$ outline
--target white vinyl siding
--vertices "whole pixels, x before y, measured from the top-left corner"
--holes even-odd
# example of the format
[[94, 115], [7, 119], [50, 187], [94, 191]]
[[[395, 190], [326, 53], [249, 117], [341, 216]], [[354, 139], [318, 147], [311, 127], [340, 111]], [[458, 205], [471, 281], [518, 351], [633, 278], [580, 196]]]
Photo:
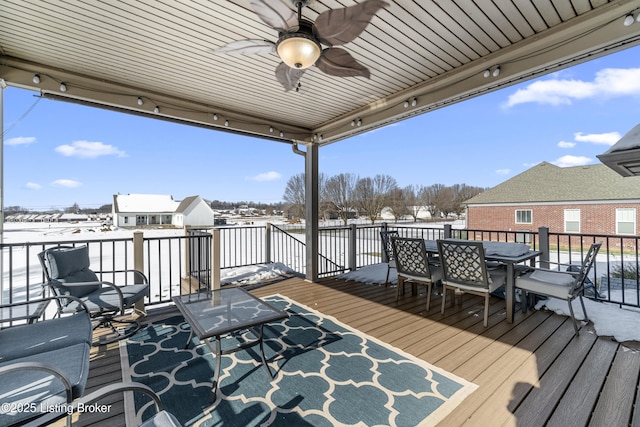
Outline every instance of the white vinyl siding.
[[616, 211], [616, 234], [623, 234], [636, 235], [636, 208], [617, 208]]
[[518, 224], [532, 224], [532, 210], [528, 209], [524, 210], [516, 210], [515, 213], [515, 223]]
[[566, 233], [580, 233], [580, 209], [564, 209], [564, 228]]

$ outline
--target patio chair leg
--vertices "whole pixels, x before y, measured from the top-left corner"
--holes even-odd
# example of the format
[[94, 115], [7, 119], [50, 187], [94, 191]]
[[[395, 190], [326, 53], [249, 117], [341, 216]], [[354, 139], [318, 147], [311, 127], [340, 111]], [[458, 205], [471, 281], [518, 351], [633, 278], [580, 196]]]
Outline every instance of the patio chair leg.
[[447, 289], [446, 285], [443, 284], [442, 291], [442, 297], [441, 310], [441, 314], [444, 315], [445, 311], [446, 299]]
[[432, 291], [432, 284], [429, 284], [427, 287], [427, 294], [426, 311], [428, 312], [430, 308], [431, 295]]
[[483, 324], [485, 328], [488, 326], [488, 315], [489, 309], [490, 295], [488, 292], [485, 297], [484, 317], [484, 319]]
[[388, 266], [385, 282], [385, 286], [388, 286], [389, 284], [390, 267]]
[[402, 295], [404, 295], [404, 281], [402, 277], [403, 276], [398, 276], [397, 281], [398, 282], [396, 292], [396, 304], [398, 301], [402, 290]]
[[589, 320], [586, 309], [582, 295], [579, 296], [582, 308], [583, 309], [584, 319], [587, 322], [589, 322]]
[[568, 300], [568, 301], [570, 313], [574, 328], [575, 332], [575, 335], [578, 336], [579, 334], [579, 328], [577, 324], [577, 321], [575, 317], [571, 299]]

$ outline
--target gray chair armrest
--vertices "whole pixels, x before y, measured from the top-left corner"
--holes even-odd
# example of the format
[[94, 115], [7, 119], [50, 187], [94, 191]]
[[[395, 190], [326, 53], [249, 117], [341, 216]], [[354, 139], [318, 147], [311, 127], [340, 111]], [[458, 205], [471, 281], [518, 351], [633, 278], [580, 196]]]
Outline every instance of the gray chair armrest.
[[63, 372], [55, 367], [36, 362], [19, 362], [0, 367], [0, 375], [22, 370], [38, 370], [54, 376], [64, 385], [67, 403], [69, 403], [73, 401], [72, 385]]
[[74, 402], [74, 409], [83, 404], [86, 405], [93, 403], [109, 395], [129, 391], [140, 392], [149, 396], [153, 400], [158, 413], [162, 410], [162, 405], [159, 397], [151, 388], [141, 383], [133, 382], [124, 382], [120, 383], [112, 384], [103, 387], [93, 392], [86, 395]]
[[[150, 397], [153, 401], [156, 408], [156, 415], [163, 412], [160, 399], [156, 393], [149, 387], [141, 383], [131, 382], [123, 382], [105, 386], [76, 400], [70, 407], [75, 413], [81, 405], [85, 406], [96, 402], [110, 395], [129, 391], [136, 392], [140, 392]], [[59, 411], [50, 413], [44, 417], [37, 420], [30, 424], [26, 424], [26, 427], [31, 427], [40, 426], [49, 423], [66, 416], [69, 412]]]
[[142, 284], [149, 284], [149, 281], [147, 277], [142, 271], [134, 269], [124, 269], [122, 270], [94, 270], [94, 273], [98, 274], [121, 273], [133, 273], [134, 277], [138, 277], [142, 280]]
[[[83, 311], [89, 313], [89, 309], [83, 301], [76, 297], [69, 295], [52, 295], [52, 296], [41, 298], [22, 301], [5, 304], [0, 305], [0, 310], [4, 311], [7, 309], [11, 309], [27, 305], [31, 305], [47, 304], [51, 301], [56, 300], [65, 300], [63, 299], [72, 300], [80, 305]], [[9, 316], [0, 318], [0, 322], [5, 323], [21, 320], [28, 320], [34, 317], [34, 316], [17, 315], [16, 317]], [[40, 311], [41, 311], [40, 315], [44, 313], [45, 305], [44, 305]]]

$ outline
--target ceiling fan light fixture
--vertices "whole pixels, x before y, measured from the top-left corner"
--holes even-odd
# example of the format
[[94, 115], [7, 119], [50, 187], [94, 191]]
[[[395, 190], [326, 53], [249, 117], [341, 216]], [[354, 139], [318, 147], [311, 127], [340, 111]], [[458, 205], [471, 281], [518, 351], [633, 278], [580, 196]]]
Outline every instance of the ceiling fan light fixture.
[[305, 69], [315, 64], [321, 55], [322, 49], [320, 44], [313, 35], [312, 24], [302, 18], [299, 22], [299, 27], [296, 32], [286, 33], [281, 33], [276, 48], [277, 53], [284, 63], [291, 68], [298, 69]]

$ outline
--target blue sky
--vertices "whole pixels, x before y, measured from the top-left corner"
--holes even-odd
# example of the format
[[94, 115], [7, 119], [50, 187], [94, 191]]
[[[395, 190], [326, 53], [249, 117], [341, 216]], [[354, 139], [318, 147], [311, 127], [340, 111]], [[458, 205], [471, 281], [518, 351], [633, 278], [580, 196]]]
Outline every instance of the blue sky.
[[[38, 99], [37, 93], [10, 87], [4, 91], [4, 205], [25, 207], [34, 210], [65, 208], [77, 203], [85, 209], [112, 203], [113, 194], [141, 193], [170, 194], [177, 200], [195, 194], [211, 200], [280, 202], [289, 177], [304, 171], [303, 157], [292, 153], [291, 145], [170, 123], [52, 100]], [[640, 122], [640, 47], [635, 47], [558, 72], [320, 148], [319, 169], [329, 176], [345, 172], [353, 173], [362, 177], [387, 174], [395, 178], [400, 186], [462, 183], [490, 188], [544, 160], [564, 167], [600, 162], [595, 158]]]

